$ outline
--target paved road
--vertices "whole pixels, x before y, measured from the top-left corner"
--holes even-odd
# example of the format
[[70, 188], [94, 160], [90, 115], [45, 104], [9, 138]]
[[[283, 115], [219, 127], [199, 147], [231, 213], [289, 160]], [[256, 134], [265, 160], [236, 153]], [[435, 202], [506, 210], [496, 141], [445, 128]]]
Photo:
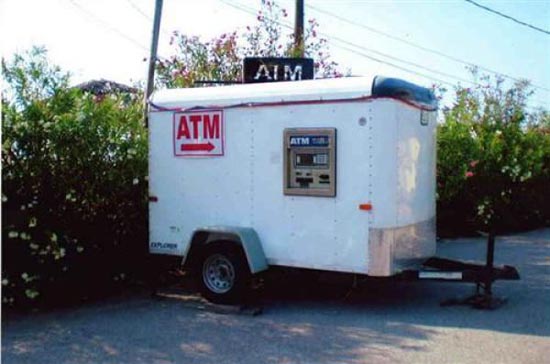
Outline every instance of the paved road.
[[[411, 283], [371, 283], [350, 292], [345, 285], [334, 286], [334, 282], [314, 283], [304, 292], [294, 278], [285, 293], [269, 288], [266, 308], [262, 316], [226, 315], [190, 308], [175, 300], [153, 300], [144, 294], [115, 299], [78, 308], [9, 319], [2, 323], [2, 363], [214, 363], [548, 363], [550, 358], [550, 228], [529, 233], [500, 238], [497, 244], [496, 262], [516, 265], [522, 275], [522, 281], [500, 282], [495, 287], [496, 292], [509, 298], [509, 303], [496, 311], [480, 311], [460, 306], [439, 308], [438, 301], [455, 296], [465, 296], [472, 291], [471, 285], [433, 282]], [[481, 239], [462, 239], [442, 242], [438, 246], [440, 256], [468, 259], [483, 257], [484, 245]]]

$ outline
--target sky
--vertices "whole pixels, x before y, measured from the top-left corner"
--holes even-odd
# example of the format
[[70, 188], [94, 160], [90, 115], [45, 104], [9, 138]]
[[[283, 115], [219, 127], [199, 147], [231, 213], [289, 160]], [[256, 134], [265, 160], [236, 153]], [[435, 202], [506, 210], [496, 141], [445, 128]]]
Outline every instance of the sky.
[[[382, 75], [402, 78], [425, 86], [440, 83], [449, 88], [459, 82], [465, 86], [471, 86], [473, 80], [466, 67], [467, 63], [506, 75], [508, 80], [521, 78], [530, 80], [534, 86], [530, 107], [543, 106], [550, 109], [550, 36], [478, 8], [465, 1], [305, 0], [305, 19], [315, 18], [319, 22], [321, 35], [328, 39], [330, 52], [343, 70], [350, 70], [353, 75]], [[50, 59], [72, 74], [72, 83], [102, 78], [128, 84], [145, 79], [151, 34], [155, 0], [0, 0], [0, 51], [7, 60], [16, 52], [24, 51], [34, 45], [44, 45], [48, 50]], [[257, 22], [253, 14], [260, 8], [260, 0], [164, 0], [159, 45], [159, 55], [166, 58], [172, 54], [169, 42], [171, 32], [175, 30], [185, 34], [199, 36], [206, 41], [220, 34], [242, 29]], [[550, 0], [505, 1], [475, 0], [479, 3], [545, 30], [550, 30]], [[278, 0], [278, 4], [289, 11], [289, 17], [283, 19], [292, 27], [295, 0]]]

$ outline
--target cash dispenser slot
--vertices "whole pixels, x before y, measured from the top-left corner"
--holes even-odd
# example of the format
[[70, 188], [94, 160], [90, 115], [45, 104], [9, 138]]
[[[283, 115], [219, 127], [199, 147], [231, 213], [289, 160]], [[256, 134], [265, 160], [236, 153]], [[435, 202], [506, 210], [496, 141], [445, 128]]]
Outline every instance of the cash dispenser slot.
[[296, 182], [301, 186], [299, 187], [305, 187], [305, 188], [309, 187], [309, 184], [312, 183], [313, 183], [313, 178], [296, 178]]

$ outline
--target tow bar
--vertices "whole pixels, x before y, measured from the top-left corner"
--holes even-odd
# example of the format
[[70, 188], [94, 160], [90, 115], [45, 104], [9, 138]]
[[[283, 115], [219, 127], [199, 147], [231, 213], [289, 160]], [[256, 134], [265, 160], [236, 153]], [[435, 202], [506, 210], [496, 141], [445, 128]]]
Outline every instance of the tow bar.
[[441, 306], [458, 305], [469, 305], [474, 308], [483, 309], [496, 309], [506, 302], [506, 299], [495, 297], [492, 291], [492, 285], [495, 280], [519, 280], [520, 276], [516, 268], [511, 266], [506, 265], [495, 267], [493, 263], [494, 261], [494, 252], [495, 238], [494, 234], [489, 234], [487, 241], [487, 251], [485, 264], [476, 264], [436, 257], [430, 258], [422, 264], [427, 269], [405, 271], [401, 274], [401, 278], [407, 280], [427, 280], [450, 281], [471, 282], [476, 284], [476, 290], [475, 294], [464, 299], [451, 299], [441, 302]]

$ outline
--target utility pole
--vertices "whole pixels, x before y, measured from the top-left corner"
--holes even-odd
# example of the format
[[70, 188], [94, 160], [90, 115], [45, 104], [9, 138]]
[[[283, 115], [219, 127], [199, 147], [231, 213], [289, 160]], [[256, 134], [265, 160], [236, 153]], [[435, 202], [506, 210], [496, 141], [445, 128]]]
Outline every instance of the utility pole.
[[295, 21], [294, 35], [295, 49], [299, 50], [299, 56], [304, 57], [304, 15], [304, 0], [296, 0], [296, 4]]
[[161, 16], [162, 12], [163, 0], [156, 0], [155, 5], [155, 10], [152, 36], [148, 70], [148, 74], [146, 88], [144, 96], [144, 115], [145, 127], [148, 128], [148, 100], [153, 91], [154, 85], [154, 72], [157, 55], [158, 41], [160, 28]]

